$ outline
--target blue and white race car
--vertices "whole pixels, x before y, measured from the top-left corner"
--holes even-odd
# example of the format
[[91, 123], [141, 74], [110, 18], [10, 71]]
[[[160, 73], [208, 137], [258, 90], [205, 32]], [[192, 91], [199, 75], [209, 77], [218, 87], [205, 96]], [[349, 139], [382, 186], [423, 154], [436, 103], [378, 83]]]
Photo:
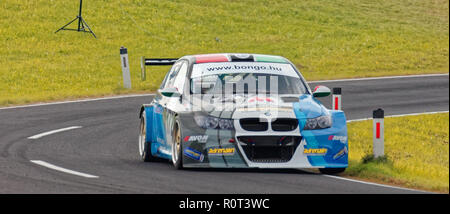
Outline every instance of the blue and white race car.
[[296, 67], [284, 57], [258, 54], [209, 54], [187, 56], [177, 59], [144, 59], [144, 65], [172, 65], [151, 103], [142, 105], [139, 113], [140, 119], [139, 154], [145, 162], [161, 158], [170, 160], [177, 169], [188, 167], [200, 168], [204, 167], [223, 168], [317, 168], [323, 173], [331, 174], [343, 172], [348, 165], [348, 147], [346, 119], [343, 111], [326, 109], [316, 98], [330, 95], [330, 90], [324, 86], [318, 86], [312, 91]]

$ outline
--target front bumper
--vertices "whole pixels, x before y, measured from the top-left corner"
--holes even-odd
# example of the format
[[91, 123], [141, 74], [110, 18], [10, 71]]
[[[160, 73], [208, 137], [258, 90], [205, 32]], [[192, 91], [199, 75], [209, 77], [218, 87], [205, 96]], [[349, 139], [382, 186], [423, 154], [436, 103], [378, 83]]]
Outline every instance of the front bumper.
[[[346, 120], [344, 113], [341, 111], [330, 111], [333, 119], [333, 126], [327, 129], [313, 130], [302, 130], [302, 118], [299, 119], [299, 127], [293, 131], [285, 132], [258, 132], [258, 134], [244, 132], [238, 128], [233, 130], [202, 129], [196, 126], [192, 118], [188, 118], [182, 119], [183, 137], [183, 167], [205, 168], [346, 168], [348, 165], [348, 146]], [[272, 145], [259, 145], [256, 141], [253, 149], [248, 143], [249, 137], [261, 142], [264, 137], [268, 138], [279, 139]], [[292, 139], [277, 145], [282, 137], [286, 137]], [[273, 155], [269, 152], [273, 148]], [[245, 136], [247, 140], [243, 140]], [[269, 142], [270, 140], [263, 140]]]

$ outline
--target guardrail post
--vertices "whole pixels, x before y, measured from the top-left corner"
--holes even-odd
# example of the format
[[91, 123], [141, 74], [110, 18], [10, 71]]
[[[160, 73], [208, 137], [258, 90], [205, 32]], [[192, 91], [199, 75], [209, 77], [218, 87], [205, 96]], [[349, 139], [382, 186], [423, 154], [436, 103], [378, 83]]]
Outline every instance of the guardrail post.
[[131, 87], [131, 82], [129, 65], [127, 49], [128, 48], [122, 47], [120, 49], [121, 62], [122, 66], [123, 79], [123, 83], [125, 88], [130, 89]]
[[332, 109], [335, 110], [341, 110], [342, 108], [342, 100], [341, 95], [342, 89], [340, 88], [333, 88], [332, 103]]
[[373, 153], [375, 158], [382, 156], [384, 156], [384, 110], [382, 109], [378, 109], [373, 111]]

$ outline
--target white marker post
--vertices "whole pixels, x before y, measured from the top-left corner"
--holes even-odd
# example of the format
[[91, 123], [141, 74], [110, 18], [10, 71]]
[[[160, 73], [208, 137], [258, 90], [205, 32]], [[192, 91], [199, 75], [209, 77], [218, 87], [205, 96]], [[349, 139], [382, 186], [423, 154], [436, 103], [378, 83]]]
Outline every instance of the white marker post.
[[342, 89], [340, 88], [333, 88], [332, 103], [332, 109], [335, 110], [340, 110], [342, 109], [341, 94]]
[[382, 156], [384, 156], [384, 110], [382, 109], [378, 109], [373, 111], [373, 153], [375, 158]]
[[130, 69], [129, 68], [128, 57], [127, 48], [123, 47], [121, 47], [120, 50], [120, 54], [122, 66], [123, 78], [123, 83], [125, 88], [130, 89], [131, 87]]
[[146, 72], [145, 65], [146, 67], [145, 62], [145, 58], [143, 55], [141, 58], [141, 80], [144, 81], [146, 80]]

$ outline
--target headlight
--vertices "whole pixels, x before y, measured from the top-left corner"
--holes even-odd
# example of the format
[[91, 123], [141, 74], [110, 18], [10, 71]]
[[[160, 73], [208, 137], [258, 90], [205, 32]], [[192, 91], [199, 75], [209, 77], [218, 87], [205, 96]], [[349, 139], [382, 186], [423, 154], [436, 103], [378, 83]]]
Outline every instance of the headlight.
[[229, 119], [225, 119], [209, 116], [194, 116], [194, 119], [197, 125], [202, 128], [207, 129], [219, 129], [230, 130], [234, 128], [233, 124], [233, 120]]
[[233, 120], [227, 119], [219, 119], [219, 125], [220, 129], [230, 130], [233, 129], [234, 125], [233, 127]]
[[316, 118], [308, 119], [304, 127], [304, 131], [305, 130], [322, 129], [331, 127], [332, 125], [332, 121], [331, 116], [327, 115], [323, 116], [321, 116]]

